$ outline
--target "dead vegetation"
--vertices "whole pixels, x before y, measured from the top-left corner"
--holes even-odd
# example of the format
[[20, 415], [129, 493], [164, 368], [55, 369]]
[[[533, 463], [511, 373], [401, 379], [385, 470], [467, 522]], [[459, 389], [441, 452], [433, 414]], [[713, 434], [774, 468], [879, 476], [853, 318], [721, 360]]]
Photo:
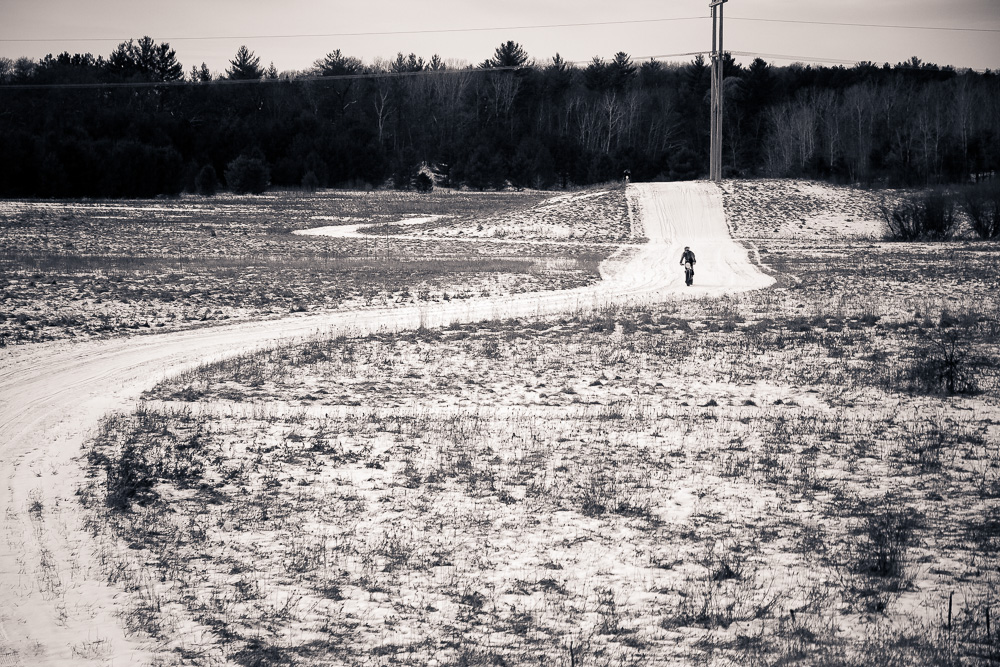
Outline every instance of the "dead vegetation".
[[936, 263], [920, 245], [870, 243], [864, 247], [877, 271], [858, 273], [852, 244], [799, 245], [778, 241], [760, 244], [761, 257], [780, 277], [778, 288], [720, 299], [679, 301], [648, 309], [611, 309], [550, 320], [511, 321], [363, 338], [327, 338], [238, 357], [175, 377], [150, 391], [138, 411], [105, 419], [89, 452], [94, 485], [85, 493], [112, 579], [131, 591], [131, 617], [179, 661], [302, 664], [620, 664], [991, 665], [1000, 660], [995, 615], [1000, 477], [1000, 326], [995, 247], [955, 245], [962, 262]]
[[432, 194], [327, 192], [311, 195], [279, 193], [257, 198], [222, 197], [130, 202], [7, 202], [0, 212], [0, 345], [79, 337], [121, 335], [189, 327], [222, 320], [235, 321], [273, 317], [318, 310], [366, 308], [577, 287], [598, 280], [598, 264], [615, 249], [609, 246], [501, 243], [485, 244], [459, 239], [401, 239], [378, 236], [356, 240], [291, 235], [293, 230], [342, 223], [393, 221], [414, 215], [446, 213], [469, 227], [501, 210], [520, 211], [548, 198], [534, 193], [442, 193]]
[[569, 241], [595, 243], [620, 243], [629, 241], [632, 233], [629, 211], [623, 194], [625, 189], [621, 183], [613, 183], [603, 187], [597, 186], [583, 190], [552, 196], [527, 209], [499, 211], [480, 220], [473, 226], [462, 220], [449, 219], [426, 226], [425, 234], [440, 237], [467, 237], [487, 239]]
[[841, 240], [846, 237], [867, 238], [882, 238], [884, 229], [878, 206], [884, 202], [894, 202], [897, 198], [892, 191], [876, 191], [802, 180], [784, 179], [755, 180], [729, 180], [722, 185], [727, 217], [733, 235], [740, 239], [807, 239], [813, 241], [820, 239]]

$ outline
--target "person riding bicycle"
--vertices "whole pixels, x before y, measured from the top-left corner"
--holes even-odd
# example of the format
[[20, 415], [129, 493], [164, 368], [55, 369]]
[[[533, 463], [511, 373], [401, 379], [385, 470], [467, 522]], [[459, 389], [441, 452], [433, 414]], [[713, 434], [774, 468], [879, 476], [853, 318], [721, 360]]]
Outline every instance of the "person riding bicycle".
[[685, 281], [687, 286], [693, 285], [694, 267], [696, 261], [694, 253], [686, 246], [682, 255], [680, 263], [685, 267]]

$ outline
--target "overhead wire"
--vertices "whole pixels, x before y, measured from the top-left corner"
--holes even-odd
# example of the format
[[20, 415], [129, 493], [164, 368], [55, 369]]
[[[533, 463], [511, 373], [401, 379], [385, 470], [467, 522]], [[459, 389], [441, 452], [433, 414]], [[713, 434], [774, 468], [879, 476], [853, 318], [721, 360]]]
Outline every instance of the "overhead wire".
[[843, 59], [816, 57], [775, 54], [761, 53], [757, 52], [730, 50], [726, 49], [726, 53], [733, 55], [751, 57], [758, 57], [767, 60], [780, 60], [815, 63], [827, 63], [847, 65], [854, 65], [865, 61], [853, 59]]
[[[243, 35], [196, 35], [155, 37], [159, 40], [184, 41], [326, 38], [339, 37], [358, 37], [503, 31], [585, 27], [593, 27], [702, 20], [708, 20], [710, 16], [686, 16], [606, 21], [475, 27], [404, 30], [281, 34]], [[726, 19], [738, 21], [852, 27], [918, 30], [1000, 33], [1000, 28], [989, 28], [866, 23], [764, 18], [737, 16], [730, 16]], [[0, 43], [65, 42], [105, 42], [128, 41], [118, 37], [70, 37], [66, 38], [0, 38]]]
[[[272, 35], [228, 35], [155, 37], [159, 40], [179, 41], [186, 40], [287, 39], [313, 38], [386, 36], [424, 34], [438, 34], [472, 32], [501, 31], [585, 27], [596, 27], [650, 23], [702, 20], [709, 18], [704, 16], [690, 16], [686, 17], [675, 17], [627, 20], [506, 26], [427, 29], [413, 30], [345, 32], [331, 33], [315, 33]], [[121, 38], [77, 38], [59, 39], [37, 38], [14, 38], [8, 39], [0, 38], [0, 42], [41, 42], [100, 41], [105, 42], [122, 41]]]
[[815, 21], [811, 20], [776, 19], [733, 16], [727, 15], [726, 20], [753, 22], [783, 23], [809, 25], [857, 27], [919, 30], [954, 31], [971, 32], [1000, 33], [1000, 29], [988, 28], [933, 26], [907, 25], [897, 24], [880, 24], [849, 22]]

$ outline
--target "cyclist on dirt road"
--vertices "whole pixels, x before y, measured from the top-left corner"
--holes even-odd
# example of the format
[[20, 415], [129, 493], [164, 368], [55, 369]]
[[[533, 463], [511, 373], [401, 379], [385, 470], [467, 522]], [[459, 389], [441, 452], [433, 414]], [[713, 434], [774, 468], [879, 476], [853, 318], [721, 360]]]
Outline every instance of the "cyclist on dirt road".
[[685, 267], [685, 281], [687, 286], [693, 285], [694, 267], [696, 261], [694, 253], [686, 246], [682, 255], [680, 263]]

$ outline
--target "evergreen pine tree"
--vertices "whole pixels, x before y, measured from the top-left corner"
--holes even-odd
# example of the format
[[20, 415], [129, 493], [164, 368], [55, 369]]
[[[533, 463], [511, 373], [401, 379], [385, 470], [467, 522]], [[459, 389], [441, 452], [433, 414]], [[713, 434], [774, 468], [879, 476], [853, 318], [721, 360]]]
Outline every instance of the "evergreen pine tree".
[[240, 46], [233, 60], [230, 61], [230, 68], [227, 69], [227, 77], [232, 80], [245, 80], [260, 79], [264, 73], [260, 66], [260, 59], [244, 45]]

